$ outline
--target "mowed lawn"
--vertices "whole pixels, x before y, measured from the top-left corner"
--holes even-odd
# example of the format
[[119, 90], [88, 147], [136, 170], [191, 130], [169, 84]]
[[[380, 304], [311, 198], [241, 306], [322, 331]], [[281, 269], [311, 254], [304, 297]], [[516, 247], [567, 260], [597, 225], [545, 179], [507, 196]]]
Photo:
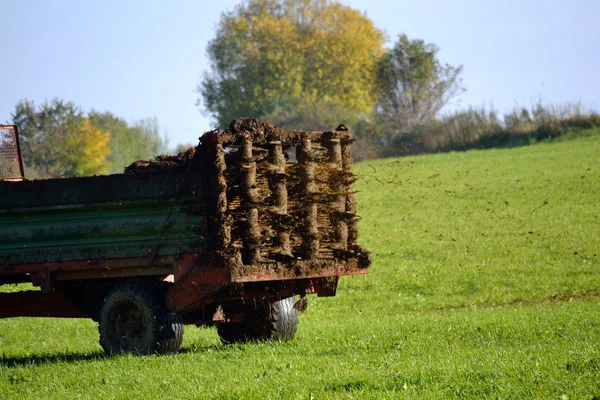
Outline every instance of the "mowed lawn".
[[368, 276], [341, 278], [337, 298], [310, 297], [308, 310], [300, 316], [300, 328], [296, 339], [288, 343], [263, 343], [229, 346], [221, 345], [214, 329], [187, 326], [182, 353], [172, 356], [104, 356], [99, 345], [96, 324], [87, 320], [31, 319], [0, 319], [0, 398], [95, 398], [303, 399], [490, 398], [591, 399], [600, 397], [600, 136], [512, 149], [477, 151], [380, 160], [357, 164], [361, 243], [373, 252], [373, 266]]

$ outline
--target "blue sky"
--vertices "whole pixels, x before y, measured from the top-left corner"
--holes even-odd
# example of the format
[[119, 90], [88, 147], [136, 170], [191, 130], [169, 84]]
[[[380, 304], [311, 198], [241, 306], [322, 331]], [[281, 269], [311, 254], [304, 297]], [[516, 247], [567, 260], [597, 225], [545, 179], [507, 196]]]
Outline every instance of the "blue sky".
[[[3, 19], [0, 40], [2, 59], [0, 66], [0, 122], [6, 122], [19, 99], [33, 100], [37, 103], [56, 97], [73, 102], [85, 110], [110, 111], [130, 122], [147, 117], [157, 116], [162, 132], [168, 134], [171, 146], [180, 143], [194, 143], [203, 132], [213, 128], [212, 121], [197, 108], [195, 88], [203, 72], [209, 68], [205, 52], [207, 42], [213, 38], [221, 13], [234, 7], [238, 0], [202, 1], [136, 1], [0, 0]], [[421, 1], [345, 0], [344, 4], [365, 12], [393, 43], [400, 32], [439, 45], [441, 62], [464, 66], [463, 83], [467, 90], [451, 107], [493, 105], [501, 112], [518, 106], [529, 106], [541, 99], [548, 103], [580, 102], [590, 108], [600, 110], [600, 0], [545, 1], [523, 0], [476, 1], [472, 0], [425, 0]]]

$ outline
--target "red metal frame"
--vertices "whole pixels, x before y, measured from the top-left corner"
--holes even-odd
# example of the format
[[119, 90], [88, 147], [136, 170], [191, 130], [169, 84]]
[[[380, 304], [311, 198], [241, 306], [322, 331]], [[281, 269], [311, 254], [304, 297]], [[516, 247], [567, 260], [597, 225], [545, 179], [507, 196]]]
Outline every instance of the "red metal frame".
[[14, 133], [15, 145], [17, 154], [19, 171], [20, 175], [20, 178], [9, 178], [3, 180], [14, 181], [24, 180], [24, 170], [20, 144], [19, 129], [17, 124], [9, 125], [4, 125], [0, 124], [0, 129], [5, 128], [12, 128]]
[[293, 280], [301, 278], [310, 278], [315, 279], [320, 278], [337, 277], [345, 275], [358, 275], [367, 274], [367, 268], [358, 268], [356, 259], [347, 261], [337, 261], [335, 267], [312, 268], [309, 272], [299, 275], [283, 275], [280, 270], [269, 268], [269, 264], [260, 264], [245, 267], [243, 276], [237, 276], [232, 279], [232, 282], [240, 283], [262, 281], [278, 281]]
[[40, 287], [42, 291], [7, 293], [0, 293], [0, 317], [28, 316], [77, 317], [90, 317], [83, 312], [69, 299], [60, 293], [56, 286], [59, 282], [147, 276], [155, 276], [165, 281], [173, 282], [166, 296], [167, 305], [172, 312], [189, 313], [211, 303], [241, 300], [259, 297], [287, 296], [316, 293], [322, 296], [331, 296], [336, 294], [338, 276], [345, 275], [365, 274], [368, 270], [357, 267], [355, 260], [335, 263], [335, 267], [325, 261], [320, 269], [317, 261], [313, 269], [295, 276], [283, 276], [264, 264], [249, 266], [243, 277], [233, 276], [225, 264], [206, 264], [204, 257], [197, 254], [186, 254], [181, 256], [158, 257], [149, 265], [149, 258], [112, 259], [93, 261], [80, 261], [13, 265], [0, 269], [0, 282], [14, 281], [16, 277], [30, 277], [33, 284]]
[[157, 257], [151, 264], [148, 258], [133, 258], [61, 262], [11, 265], [0, 268], [0, 282], [14, 280], [16, 276], [30, 275], [33, 285], [41, 287], [42, 292], [48, 293], [52, 291], [53, 287], [52, 283], [56, 281], [81, 280], [115, 278], [149, 276], [162, 276], [166, 278], [170, 275], [174, 275], [173, 280], [176, 281], [196, 266], [201, 264], [201, 257], [196, 254], [186, 254], [182, 256], [169, 256]]
[[15, 133], [15, 141], [18, 158], [19, 167], [21, 178], [22, 179], [24, 179], [24, 172], [23, 163], [20, 145], [20, 142], [19, 129], [17, 124], [13, 125]]

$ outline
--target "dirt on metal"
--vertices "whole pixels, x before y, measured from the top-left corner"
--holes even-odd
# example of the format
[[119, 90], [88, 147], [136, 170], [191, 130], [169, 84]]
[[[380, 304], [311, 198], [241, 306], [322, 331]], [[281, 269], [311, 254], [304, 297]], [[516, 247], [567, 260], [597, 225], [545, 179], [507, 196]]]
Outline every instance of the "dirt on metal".
[[145, 161], [143, 160], [134, 162], [124, 169], [124, 174], [130, 175], [145, 171], [160, 169], [168, 169], [189, 163], [193, 159], [196, 148], [191, 146], [189, 149], [176, 155], [161, 155], [152, 160]]
[[318, 275], [319, 270], [335, 268], [339, 262], [357, 268], [366, 268], [370, 263], [369, 253], [357, 244], [356, 203], [352, 191], [352, 185], [356, 178], [352, 171], [352, 163], [350, 151], [351, 138], [347, 129], [341, 124], [336, 130], [325, 132], [310, 132], [295, 130], [286, 130], [253, 118], [239, 118], [232, 121], [228, 129], [221, 133], [216, 131], [208, 132], [202, 136], [200, 145], [174, 156], [161, 156], [149, 161], [137, 161], [126, 168], [125, 174], [136, 174], [147, 171], [198, 167], [208, 179], [203, 182], [213, 207], [209, 208], [210, 231], [216, 252], [228, 268], [233, 279], [242, 277], [257, 265], [285, 277], [294, 278], [305, 276]]

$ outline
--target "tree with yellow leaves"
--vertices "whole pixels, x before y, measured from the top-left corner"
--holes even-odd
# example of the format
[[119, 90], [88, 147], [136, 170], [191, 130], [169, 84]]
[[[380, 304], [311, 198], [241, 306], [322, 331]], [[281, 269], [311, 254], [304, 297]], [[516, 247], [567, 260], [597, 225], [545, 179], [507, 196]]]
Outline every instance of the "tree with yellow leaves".
[[220, 127], [226, 126], [232, 118], [239, 116], [264, 117], [272, 114], [283, 108], [306, 108], [307, 104], [318, 104], [321, 109], [345, 109], [349, 115], [358, 115], [370, 112], [374, 104], [372, 93], [374, 66], [378, 58], [383, 54], [384, 34], [373, 26], [373, 22], [360, 12], [333, 0], [246, 0], [236, 7], [234, 11], [223, 14], [215, 37], [208, 45], [208, 55], [212, 63], [212, 71], [205, 74], [198, 88], [201, 95], [199, 102], [214, 118]]
[[108, 132], [103, 131], [91, 124], [88, 118], [82, 120], [70, 131], [65, 139], [64, 146], [66, 151], [67, 159], [71, 165], [73, 174], [79, 176], [84, 176], [102, 174], [108, 173], [109, 165], [106, 159], [110, 151], [109, 144], [110, 136]]
[[31, 178], [50, 178], [104, 174], [108, 172], [109, 163], [104, 162], [110, 151], [109, 144], [110, 134], [94, 126], [84, 115], [83, 111], [71, 102], [66, 102], [54, 98], [51, 102], [45, 101], [39, 108], [31, 101], [23, 100], [18, 102], [12, 115], [12, 122], [19, 126], [22, 152], [26, 177]]

